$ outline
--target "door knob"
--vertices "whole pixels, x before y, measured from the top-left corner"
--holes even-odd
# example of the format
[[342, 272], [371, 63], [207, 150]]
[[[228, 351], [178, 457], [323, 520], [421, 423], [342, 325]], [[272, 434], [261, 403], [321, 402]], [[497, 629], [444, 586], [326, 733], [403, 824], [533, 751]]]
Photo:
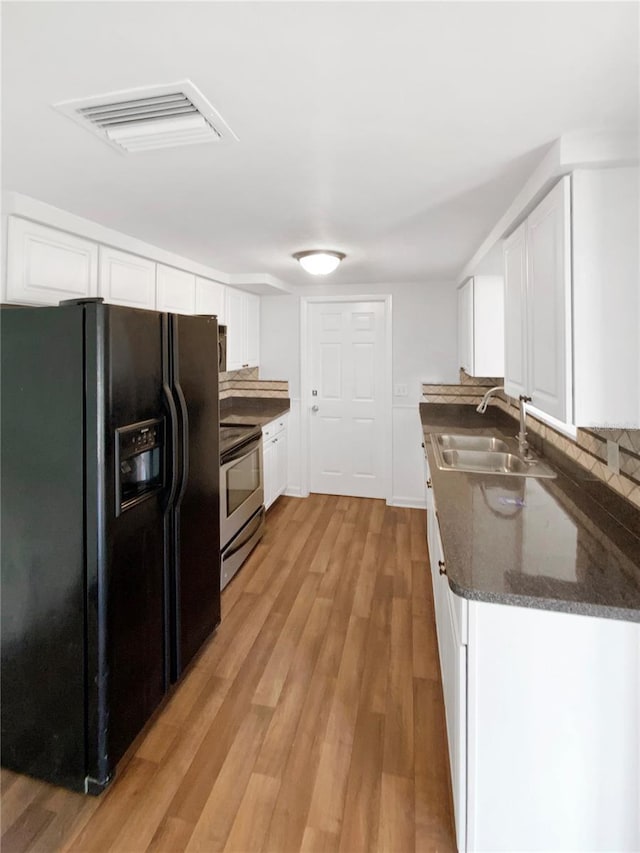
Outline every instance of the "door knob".
[[313, 405], [311, 410], [315, 412], [319, 410], [319, 406], [317, 405]]

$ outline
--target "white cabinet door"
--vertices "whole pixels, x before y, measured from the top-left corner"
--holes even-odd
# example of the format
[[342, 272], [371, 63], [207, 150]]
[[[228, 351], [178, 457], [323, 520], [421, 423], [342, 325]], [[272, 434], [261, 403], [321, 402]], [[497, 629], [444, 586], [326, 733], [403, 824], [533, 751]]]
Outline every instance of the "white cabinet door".
[[527, 367], [528, 362], [527, 345], [527, 329], [526, 308], [527, 284], [526, 240], [526, 222], [520, 225], [504, 242], [505, 292], [505, 344], [504, 387], [507, 394], [516, 399], [527, 393], [528, 386]]
[[474, 350], [474, 304], [473, 279], [470, 279], [458, 289], [458, 350], [459, 366], [465, 370], [469, 375], [475, 375], [473, 358]]
[[429, 546], [434, 594], [434, 603], [447, 732], [457, 845], [459, 850], [466, 850], [467, 767], [466, 763], [467, 747], [466, 716], [467, 708], [467, 662], [466, 631], [467, 605], [451, 591], [446, 574], [441, 574], [441, 570], [446, 571], [436, 512], [431, 510], [428, 514], [429, 532]]
[[10, 215], [8, 222], [7, 265], [7, 301], [12, 303], [42, 305], [57, 305], [60, 300], [97, 296], [98, 247], [95, 243], [55, 229]]
[[562, 421], [569, 422], [572, 416], [570, 400], [571, 344], [570, 181], [568, 177], [562, 179], [530, 215], [527, 221], [527, 305], [529, 361], [529, 395], [534, 406]]
[[277, 462], [276, 457], [276, 446], [273, 439], [266, 441], [263, 445], [263, 468], [264, 490], [264, 503], [266, 510], [270, 507], [276, 496], [276, 480], [277, 476], [276, 469]]
[[213, 315], [217, 316], [219, 324], [224, 324], [225, 308], [225, 286], [218, 282], [196, 276], [195, 283], [195, 314]]
[[99, 274], [98, 293], [108, 303], [140, 308], [156, 309], [156, 264], [150, 260], [106, 246], [99, 246]]
[[157, 288], [156, 305], [158, 311], [186, 314], [194, 314], [196, 306], [196, 289], [195, 276], [182, 270], [158, 264], [157, 269]]
[[288, 485], [288, 431], [286, 425], [275, 439], [277, 452], [276, 475], [276, 492], [277, 496], [284, 494]]
[[244, 356], [245, 354], [244, 362], [251, 367], [259, 365], [259, 339], [260, 317], [260, 297], [256, 295], [245, 293], [246, 305], [246, 321], [245, 328], [246, 339]]
[[227, 370], [234, 370], [249, 367], [259, 366], [259, 314], [260, 300], [259, 296], [230, 288], [226, 288], [225, 301], [225, 319], [227, 327]]
[[246, 335], [245, 330], [245, 294], [240, 291], [230, 288], [226, 288], [225, 299], [225, 314], [227, 329], [227, 370], [237, 370], [243, 367], [243, 359]]

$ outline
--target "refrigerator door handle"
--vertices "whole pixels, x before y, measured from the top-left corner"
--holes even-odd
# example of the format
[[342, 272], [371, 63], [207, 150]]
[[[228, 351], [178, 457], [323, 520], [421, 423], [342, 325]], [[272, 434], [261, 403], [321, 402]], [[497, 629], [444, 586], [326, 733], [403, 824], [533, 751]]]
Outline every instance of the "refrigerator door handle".
[[180, 410], [180, 416], [182, 424], [182, 478], [178, 493], [176, 500], [176, 507], [180, 504], [184, 496], [187, 484], [189, 472], [189, 421], [185, 397], [179, 382], [175, 382], [175, 390]]
[[[169, 414], [170, 446], [171, 450], [171, 481], [168, 494], [167, 495], [165, 509], [170, 508], [174, 502], [178, 486], [178, 477], [176, 465], [177, 453], [177, 409], [171, 392], [167, 384], [163, 383], [162, 389]], [[168, 455], [169, 454], [165, 454], [165, 459]]]

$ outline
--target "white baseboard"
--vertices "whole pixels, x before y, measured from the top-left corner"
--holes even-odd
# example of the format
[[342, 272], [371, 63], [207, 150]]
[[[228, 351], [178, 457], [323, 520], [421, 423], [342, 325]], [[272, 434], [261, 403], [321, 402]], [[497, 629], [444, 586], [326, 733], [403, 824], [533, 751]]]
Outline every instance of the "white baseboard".
[[394, 496], [387, 503], [392, 506], [421, 509], [426, 509], [426, 501], [424, 500], [408, 497]]
[[298, 486], [294, 487], [289, 487], [285, 490], [284, 494], [285, 496], [301, 498], [303, 497], [301, 487]]

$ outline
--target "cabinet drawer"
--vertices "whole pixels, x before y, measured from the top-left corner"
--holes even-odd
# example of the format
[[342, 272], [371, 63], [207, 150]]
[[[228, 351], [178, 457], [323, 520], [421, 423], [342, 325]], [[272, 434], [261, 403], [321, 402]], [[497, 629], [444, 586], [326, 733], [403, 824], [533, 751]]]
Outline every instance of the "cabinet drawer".
[[283, 416], [270, 422], [262, 427], [263, 439], [263, 443], [272, 439], [286, 427], [286, 416]]

